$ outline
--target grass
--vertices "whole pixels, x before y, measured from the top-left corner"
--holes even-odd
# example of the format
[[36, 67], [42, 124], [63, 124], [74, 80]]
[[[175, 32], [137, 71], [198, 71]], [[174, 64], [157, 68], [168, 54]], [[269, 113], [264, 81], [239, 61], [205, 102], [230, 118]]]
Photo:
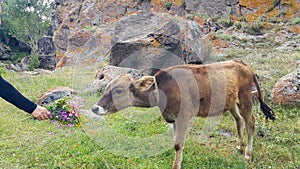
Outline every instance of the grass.
[[[171, 168], [174, 155], [172, 140], [172, 128], [164, 122], [156, 108], [150, 109], [131, 108], [105, 117], [105, 120], [86, 116], [82, 123], [83, 128], [59, 127], [49, 121], [38, 121], [33, 119], [27, 114], [0, 99], [0, 131], [1, 135], [0, 144], [0, 168], [8, 169], [13, 168], [99, 168], [103, 169], [120, 168], [148, 168], [152, 169]], [[236, 150], [237, 140], [234, 120], [228, 113], [224, 115], [216, 130], [209, 139], [203, 139], [200, 135], [207, 119], [197, 118], [193, 123], [187, 138], [183, 156], [182, 167], [187, 169], [192, 168], [271, 168], [277, 169], [286, 168], [297, 169], [300, 165], [300, 145], [300, 132], [299, 107], [288, 107], [272, 104], [269, 100], [269, 94], [276, 81], [282, 76], [296, 69], [291, 66], [294, 61], [299, 60], [299, 51], [280, 51], [261, 47], [250, 52], [246, 51], [235, 51], [234, 58], [241, 58], [253, 68], [261, 77], [265, 91], [265, 99], [276, 112], [277, 118], [275, 122], [265, 123], [264, 117], [256, 104], [254, 108], [256, 120], [253, 153], [253, 162], [245, 163], [242, 155]], [[55, 86], [68, 86], [80, 90], [79, 94], [88, 101], [86, 109], [96, 102], [99, 96], [90, 94], [85, 90], [92, 80], [95, 73], [93, 68], [70, 68], [62, 68], [51, 74], [44, 74], [32, 75], [24, 73], [16, 73], [6, 72], [2, 76], [9, 81], [22, 93], [35, 101], [47, 90]], [[222, 134], [223, 130], [228, 131], [231, 135]]]

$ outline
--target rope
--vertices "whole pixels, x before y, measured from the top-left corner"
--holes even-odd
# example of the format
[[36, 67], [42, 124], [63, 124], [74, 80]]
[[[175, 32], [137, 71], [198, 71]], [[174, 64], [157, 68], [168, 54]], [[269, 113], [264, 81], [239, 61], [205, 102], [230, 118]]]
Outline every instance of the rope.
[[156, 100], [157, 103], [156, 103], [158, 107], [159, 99], [159, 94], [158, 85], [156, 79], [155, 75], [154, 77], [153, 75], [154, 81], [154, 93]]

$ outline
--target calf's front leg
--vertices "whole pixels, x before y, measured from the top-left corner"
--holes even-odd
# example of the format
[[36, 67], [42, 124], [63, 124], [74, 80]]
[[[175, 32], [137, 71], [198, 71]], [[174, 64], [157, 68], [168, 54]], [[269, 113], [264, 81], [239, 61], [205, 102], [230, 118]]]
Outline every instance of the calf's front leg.
[[186, 117], [181, 117], [179, 116], [176, 120], [173, 125], [174, 135], [174, 142], [175, 156], [175, 160], [174, 158], [172, 169], [179, 169], [181, 168], [182, 156], [182, 152], [184, 147], [184, 143], [188, 127], [190, 118]]

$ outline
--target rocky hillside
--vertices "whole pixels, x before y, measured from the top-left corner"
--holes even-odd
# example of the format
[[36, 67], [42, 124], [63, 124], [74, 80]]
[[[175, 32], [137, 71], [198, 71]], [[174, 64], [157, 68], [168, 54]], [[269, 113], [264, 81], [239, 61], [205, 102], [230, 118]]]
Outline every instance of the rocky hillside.
[[[110, 59], [110, 64], [115, 65], [120, 64], [120, 61], [129, 56], [133, 58], [139, 57], [144, 64], [148, 57], [155, 57], [156, 63], [160, 58], [170, 54], [179, 57], [183, 61], [187, 63], [194, 62], [202, 62], [208, 51], [207, 47], [203, 48], [203, 37], [207, 34], [229, 27], [235, 24], [236, 27], [245, 27], [244, 32], [256, 35], [264, 34], [263, 29], [277, 22], [285, 21], [289, 19], [299, 17], [299, 0], [268, 0], [264, 1], [250, 0], [228, 0], [224, 1], [216, 0], [209, 1], [189, 0], [132, 0], [122, 1], [106, 0], [105, 2], [96, 0], [83, 0], [79, 1], [61, 0], [56, 0], [53, 6], [53, 13], [54, 43], [56, 50], [56, 55], [58, 62], [57, 66], [60, 67], [64, 65], [73, 64], [77, 58], [81, 59], [83, 64], [101, 60]], [[229, 45], [211, 36], [210, 40], [213, 40], [217, 47], [225, 47]], [[289, 30], [299, 34], [299, 25], [292, 25]], [[250, 23], [253, 23], [252, 28]]]
[[[114, 67], [109, 66], [98, 71], [91, 87], [93, 91], [99, 91], [114, 77], [122, 71], [137, 76], [136, 70], [151, 69], [150, 74], [157, 69], [183, 63], [196, 63], [211, 62], [230, 59], [243, 56], [244, 60], [251, 57], [257, 50], [259, 58], [271, 57], [278, 62], [286, 63], [283, 59], [287, 55], [292, 55], [298, 64], [300, 58], [296, 56], [299, 54], [300, 24], [300, 0], [212, 0], [208, 1], [190, 0], [132, 0], [122, 1], [108, 0], [104, 1], [92, 0], [71, 1], [67, 0], [56, 0], [53, 6], [53, 26], [54, 33], [53, 42], [56, 49], [57, 67], [73, 64], [83, 64], [87, 65], [105, 61]], [[277, 83], [272, 92], [272, 97], [275, 103], [299, 105], [298, 79], [291, 76]], [[261, 75], [274, 74], [276, 70], [269, 68], [274, 71], [266, 74], [264, 69]], [[289, 72], [291, 65], [286, 65]], [[273, 78], [265, 77], [265, 79], [271, 80]], [[289, 85], [291, 81], [295, 85]]]

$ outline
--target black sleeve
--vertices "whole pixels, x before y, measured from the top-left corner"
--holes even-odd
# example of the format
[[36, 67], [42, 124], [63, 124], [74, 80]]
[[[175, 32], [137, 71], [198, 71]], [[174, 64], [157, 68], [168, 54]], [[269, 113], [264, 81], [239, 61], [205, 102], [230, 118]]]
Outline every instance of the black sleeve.
[[25, 97], [9, 83], [6, 81], [0, 76], [0, 97], [1, 97], [5, 100], [14, 105], [20, 109], [26, 112], [31, 114], [35, 109], [37, 106], [35, 103], [29, 100]]

